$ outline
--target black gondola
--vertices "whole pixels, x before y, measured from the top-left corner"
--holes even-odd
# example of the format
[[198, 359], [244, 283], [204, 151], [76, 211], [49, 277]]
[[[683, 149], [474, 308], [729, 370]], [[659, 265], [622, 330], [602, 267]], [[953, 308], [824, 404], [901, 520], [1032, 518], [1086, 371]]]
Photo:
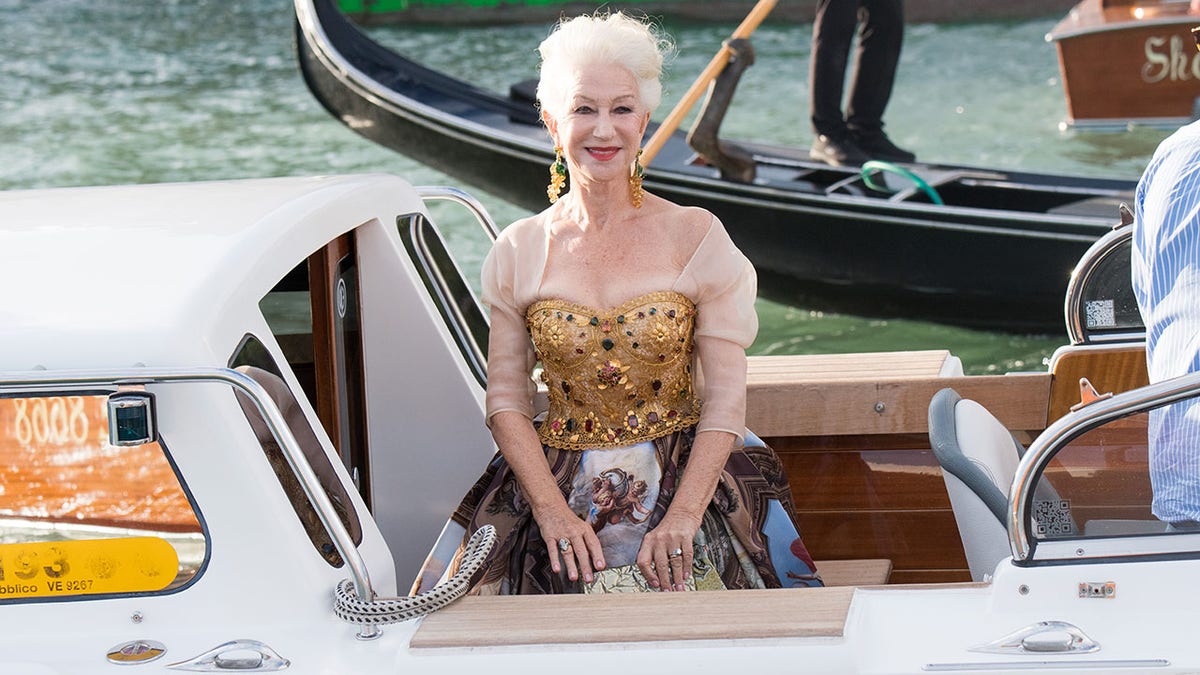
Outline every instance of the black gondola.
[[[720, 171], [690, 148], [681, 131], [669, 137], [645, 175], [645, 188], [675, 202], [705, 207], [717, 215], [758, 270], [761, 295], [789, 304], [869, 316], [902, 317], [1014, 332], [1063, 332], [1063, 294], [1073, 266], [1092, 243], [1118, 222], [1118, 204], [1132, 199], [1133, 181], [1003, 171], [961, 166], [916, 164], [906, 167], [931, 189], [913, 187], [894, 192], [875, 190], [859, 170], [833, 168], [807, 159], [807, 150], [738, 142], [753, 155], [756, 176], [750, 183], [721, 178]], [[531, 101], [519, 95], [501, 96], [431, 70], [372, 41], [337, 10], [332, 0], [296, 0], [297, 45], [302, 73], [314, 96], [337, 118], [362, 135], [465, 182], [531, 210], [545, 208], [545, 184], [554, 152]]]

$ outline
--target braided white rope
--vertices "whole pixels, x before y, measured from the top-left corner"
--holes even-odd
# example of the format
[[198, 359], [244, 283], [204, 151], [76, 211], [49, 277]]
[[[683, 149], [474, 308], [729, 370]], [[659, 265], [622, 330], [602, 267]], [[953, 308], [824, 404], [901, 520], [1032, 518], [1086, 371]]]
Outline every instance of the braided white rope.
[[472, 535], [467, 544], [459, 570], [451, 578], [419, 595], [409, 597], [379, 598], [369, 601], [362, 601], [357, 597], [352, 579], [343, 579], [334, 590], [335, 614], [345, 621], [361, 624], [387, 624], [401, 622], [417, 618], [441, 609], [468, 592], [471, 577], [478, 571], [497, 540], [497, 533], [492, 525], [484, 525]]

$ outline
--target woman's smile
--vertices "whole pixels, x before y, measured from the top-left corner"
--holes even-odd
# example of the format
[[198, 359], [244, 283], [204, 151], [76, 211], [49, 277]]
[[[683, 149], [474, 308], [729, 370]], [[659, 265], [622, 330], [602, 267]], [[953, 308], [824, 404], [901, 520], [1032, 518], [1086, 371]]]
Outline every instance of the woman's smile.
[[600, 161], [608, 161], [616, 157], [620, 151], [620, 147], [607, 146], [609, 147], [591, 147], [585, 148], [591, 157]]

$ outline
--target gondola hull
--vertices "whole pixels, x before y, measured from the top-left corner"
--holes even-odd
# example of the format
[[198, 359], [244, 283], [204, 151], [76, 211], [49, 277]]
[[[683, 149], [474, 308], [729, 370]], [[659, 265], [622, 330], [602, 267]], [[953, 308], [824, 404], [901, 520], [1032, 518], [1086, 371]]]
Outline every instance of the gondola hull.
[[[795, 149], [745, 144], [760, 163], [754, 183], [727, 181], [688, 147], [683, 133], [675, 133], [663, 147], [644, 179], [647, 190], [679, 203], [705, 207], [718, 216], [759, 271], [761, 295], [785, 303], [868, 316], [901, 317], [1017, 332], [1062, 333], [1062, 295], [1073, 266], [1086, 249], [1118, 220], [1117, 204], [1130, 199], [1131, 182], [1000, 172], [970, 167], [917, 165], [912, 168], [935, 186], [946, 205], [935, 205], [919, 190], [881, 196], [865, 187], [858, 172], [813, 163]], [[315, 97], [335, 116], [360, 134], [478, 188], [534, 211], [544, 208], [548, 166], [554, 160], [551, 143], [529, 102], [488, 93], [423, 67], [372, 42], [324, 0], [298, 3], [297, 43], [302, 74]]]

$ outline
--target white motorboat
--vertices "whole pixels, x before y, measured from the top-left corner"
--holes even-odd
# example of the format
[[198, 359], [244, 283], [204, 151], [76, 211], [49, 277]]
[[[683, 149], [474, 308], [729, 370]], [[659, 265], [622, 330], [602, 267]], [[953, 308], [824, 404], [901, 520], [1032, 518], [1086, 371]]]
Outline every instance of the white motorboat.
[[[1200, 654], [1190, 643], [1200, 572], [1200, 535], [1169, 531], [1149, 514], [1144, 410], [1200, 392], [1200, 376], [1146, 386], [1140, 335], [1121, 284], [1107, 285], [1128, 249], [1118, 232], [1090, 252], [1067, 304], [1077, 344], [1064, 346], [1046, 372], [966, 377], [948, 352], [751, 358], [749, 425], [779, 449], [796, 493], [799, 519], [828, 587], [729, 592], [537, 597], [461, 597], [466, 581], [451, 577], [425, 596], [403, 596], [449, 515], [495, 450], [482, 421], [487, 320], [428, 213], [427, 201], [446, 198], [469, 208], [494, 237], [495, 228], [473, 198], [450, 188], [414, 188], [393, 175], [358, 176], [0, 192], [0, 266], [7, 291], [0, 308], [0, 673], [224, 671], [330, 673], [673, 672], [756, 668], [822, 672], [1196, 672]], [[1080, 375], [1115, 395], [1067, 411], [1078, 397]], [[474, 540], [480, 556], [489, 544], [485, 532]]]

